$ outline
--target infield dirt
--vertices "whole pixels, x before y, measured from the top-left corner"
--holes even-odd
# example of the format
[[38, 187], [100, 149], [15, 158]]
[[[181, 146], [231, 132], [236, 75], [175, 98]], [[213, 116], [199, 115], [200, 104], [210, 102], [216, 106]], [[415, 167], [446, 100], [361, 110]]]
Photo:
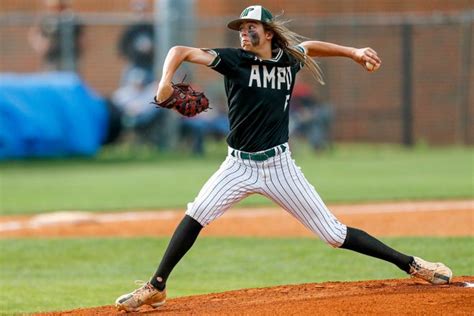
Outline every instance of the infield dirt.
[[[399, 236], [474, 236], [474, 200], [463, 200], [461, 201], [428, 201], [347, 205], [339, 204], [330, 206], [331, 211], [345, 224], [365, 230], [373, 235], [382, 237]], [[122, 237], [145, 236], [170, 236], [183, 216], [185, 211], [164, 210], [158, 211], [135, 211], [131, 212], [109, 213], [95, 213], [68, 211], [30, 216], [0, 216], [0, 238], [19, 237], [58, 237], [111, 236]], [[202, 236], [242, 236], [265, 237], [309, 237], [315, 236], [299, 222], [283, 210], [275, 208], [267, 208], [249, 209], [237, 208], [228, 211], [221, 217], [202, 230]]]
[[[169, 300], [164, 306], [158, 309], [146, 308], [139, 313], [129, 313], [128, 315], [144, 314], [171, 315], [343, 315], [472, 315], [473, 309], [474, 289], [463, 287], [465, 281], [474, 281], [474, 277], [455, 278], [453, 284], [441, 286], [436, 286], [408, 279], [404, 280], [390, 280], [355, 282], [330, 282], [315, 284], [290, 285], [266, 288], [248, 289], [213, 294], [183, 297]], [[38, 314], [36, 315], [125, 315], [124, 311], [119, 314], [113, 306], [105, 306], [88, 309], [81, 309], [65, 312]]]
[[[139, 314], [188, 315], [413, 315], [474, 315], [474, 287], [465, 287], [466, 283], [474, 283], [474, 276], [457, 276], [450, 285], [435, 286], [416, 279], [385, 280], [350, 282], [329, 282], [314, 284], [289, 285], [266, 288], [250, 289], [169, 299], [166, 305], [156, 310], [147, 307]], [[347, 205], [334, 205], [330, 208], [344, 224], [361, 228], [377, 236], [474, 236], [474, 200], [460, 201], [436, 201]], [[42, 237], [113, 236], [165, 236], [171, 234], [184, 213], [171, 211], [97, 214], [78, 212], [57, 213], [46, 215], [19, 217], [0, 217], [0, 238]], [[283, 211], [275, 209], [236, 209], [230, 211], [203, 231], [203, 235], [214, 236], [311, 236], [304, 227]], [[120, 315], [112, 305], [106, 306], [40, 314], [35, 315]]]

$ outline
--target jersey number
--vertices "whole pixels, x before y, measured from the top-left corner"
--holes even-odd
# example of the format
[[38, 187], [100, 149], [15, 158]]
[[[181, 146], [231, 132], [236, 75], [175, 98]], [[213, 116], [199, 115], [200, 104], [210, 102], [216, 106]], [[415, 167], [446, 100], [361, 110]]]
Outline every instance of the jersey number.
[[286, 98], [284, 106], [284, 111], [285, 111], [288, 105], [289, 99], [290, 99], [290, 95], [288, 95], [290, 94], [286, 95]]

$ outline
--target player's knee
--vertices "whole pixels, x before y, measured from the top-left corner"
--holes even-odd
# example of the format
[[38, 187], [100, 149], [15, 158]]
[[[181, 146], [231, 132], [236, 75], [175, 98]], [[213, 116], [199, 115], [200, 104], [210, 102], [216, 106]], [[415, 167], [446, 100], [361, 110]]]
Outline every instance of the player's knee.
[[340, 248], [344, 242], [344, 240], [343, 240], [339, 238], [335, 239], [331, 239], [325, 240], [327, 245], [333, 248]]
[[186, 212], [185, 214], [192, 218], [202, 226], [204, 227], [208, 225], [210, 223], [204, 218], [202, 218], [198, 216], [197, 215], [192, 213]]
[[193, 203], [188, 203], [188, 207], [186, 212], [184, 213], [189, 216], [195, 220], [203, 226], [203, 227], [209, 224], [207, 217], [203, 216], [203, 212], [201, 212], [198, 208], [194, 207], [193, 208]]
[[345, 225], [341, 224], [333, 231], [336, 232], [328, 236], [324, 236], [323, 239], [328, 245], [334, 248], [340, 248], [343, 244], [345, 240], [347, 233], [347, 228]]

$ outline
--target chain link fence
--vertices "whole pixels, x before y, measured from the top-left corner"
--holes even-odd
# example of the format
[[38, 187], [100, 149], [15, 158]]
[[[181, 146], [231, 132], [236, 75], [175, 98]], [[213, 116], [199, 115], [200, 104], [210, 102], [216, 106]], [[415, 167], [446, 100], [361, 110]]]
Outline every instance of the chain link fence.
[[[315, 19], [297, 15], [291, 16], [290, 28], [311, 39], [332, 42], [355, 47], [373, 47], [383, 59], [382, 67], [376, 73], [368, 73], [350, 60], [341, 58], [321, 58], [319, 62], [323, 70], [326, 84], [322, 87], [303, 71], [299, 77], [299, 83], [311, 84], [314, 94], [321, 99], [332, 104], [335, 114], [333, 136], [336, 141], [390, 142], [411, 145], [421, 141], [436, 144], [474, 144], [474, 73], [473, 34], [474, 10], [451, 14], [416, 15], [404, 14], [340, 15]], [[70, 52], [59, 57], [61, 69], [76, 69], [90, 86], [104, 96], [108, 96], [118, 88], [126, 60], [118, 54], [118, 41], [125, 27], [137, 21], [131, 14], [97, 13], [83, 13], [76, 16], [83, 26], [79, 54], [74, 43], [74, 26], [70, 15], [61, 15], [58, 23], [63, 26], [60, 33], [62, 52]], [[44, 60], [32, 48], [31, 30], [38, 17], [31, 14], [14, 13], [0, 14], [0, 72], [34, 72], [43, 69]], [[238, 34], [226, 29], [226, 22], [232, 18], [220, 16], [213, 19], [195, 19], [194, 24], [186, 27], [192, 35], [182, 44], [199, 47], [215, 47], [238, 46]], [[220, 75], [209, 69], [192, 65], [185, 68], [190, 82], [208, 91], [212, 98], [223, 93], [224, 89]], [[147, 13], [140, 21], [153, 23], [153, 16]], [[160, 45], [159, 33], [156, 41]]]

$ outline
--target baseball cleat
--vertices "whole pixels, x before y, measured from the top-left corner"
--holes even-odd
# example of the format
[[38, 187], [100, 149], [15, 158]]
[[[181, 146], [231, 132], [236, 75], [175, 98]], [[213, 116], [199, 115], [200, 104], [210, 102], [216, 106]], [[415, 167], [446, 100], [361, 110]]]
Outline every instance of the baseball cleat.
[[166, 300], [166, 288], [162, 291], [157, 290], [150, 282], [145, 283], [141, 282], [143, 284], [141, 287], [130, 293], [125, 294], [119, 297], [115, 302], [116, 307], [119, 311], [134, 312], [138, 311], [141, 306], [145, 305], [149, 305], [156, 308], [164, 304]]
[[417, 257], [412, 257], [414, 258], [410, 266], [410, 270], [409, 274], [413, 276], [424, 280], [429, 282], [433, 284], [447, 284], [451, 282], [452, 276], [452, 271], [447, 266], [442, 263], [435, 263], [429, 262]]

